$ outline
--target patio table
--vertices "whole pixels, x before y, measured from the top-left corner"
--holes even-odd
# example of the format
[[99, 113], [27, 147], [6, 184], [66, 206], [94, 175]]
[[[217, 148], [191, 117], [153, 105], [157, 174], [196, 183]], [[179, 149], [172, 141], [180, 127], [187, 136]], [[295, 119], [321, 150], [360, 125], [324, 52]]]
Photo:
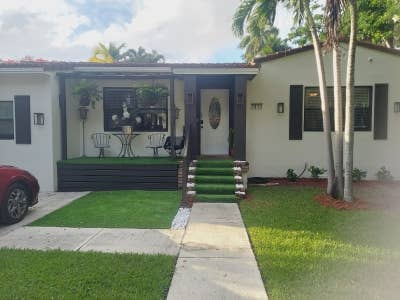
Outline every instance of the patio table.
[[112, 135], [116, 136], [118, 138], [121, 144], [121, 149], [119, 155], [118, 153], [118, 157], [129, 157], [133, 158], [134, 156], [134, 152], [132, 148], [132, 144], [135, 138], [141, 134], [133, 133], [128, 134], [126, 133], [116, 133]]

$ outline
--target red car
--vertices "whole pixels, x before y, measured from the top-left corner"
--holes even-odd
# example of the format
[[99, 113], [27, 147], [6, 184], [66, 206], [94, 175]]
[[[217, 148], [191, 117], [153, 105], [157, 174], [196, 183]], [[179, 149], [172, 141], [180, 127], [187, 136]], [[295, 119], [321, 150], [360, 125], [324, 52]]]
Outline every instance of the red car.
[[13, 224], [22, 220], [28, 212], [28, 207], [32, 206], [38, 202], [39, 185], [37, 179], [27, 171], [11, 166], [0, 166], [0, 222], [7, 224]]

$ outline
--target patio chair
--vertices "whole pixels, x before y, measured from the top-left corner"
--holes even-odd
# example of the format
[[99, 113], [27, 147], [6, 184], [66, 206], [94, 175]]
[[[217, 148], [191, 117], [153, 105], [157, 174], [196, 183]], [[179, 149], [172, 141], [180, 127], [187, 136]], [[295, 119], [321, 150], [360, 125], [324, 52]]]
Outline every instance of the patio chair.
[[165, 134], [151, 134], [153, 135], [149, 135], [148, 138], [149, 144], [145, 147], [148, 148], [149, 148], [153, 150], [153, 157], [158, 157], [159, 155], [158, 149], [163, 148], [163, 147], [165, 140]]
[[99, 154], [98, 158], [104, 158], [105, 156], [105, 148], [110, 148], [110, 144], [111, 136], [110, 134], [99, 133], [95, 133], [91, 135], [91, 139], [95, 148], [99, 149]]
[[[181, 155], [185, 145], [185, 136], [178, 136], [176, 137], [175, 138], [175, 152], [177, 155]], [[170, 156], [172, 155], [172, 151], [173, 149], [171, 141], [171, 136], [168, 136], [166, 140], [164, 145], [164, 149], [168, 152]]]

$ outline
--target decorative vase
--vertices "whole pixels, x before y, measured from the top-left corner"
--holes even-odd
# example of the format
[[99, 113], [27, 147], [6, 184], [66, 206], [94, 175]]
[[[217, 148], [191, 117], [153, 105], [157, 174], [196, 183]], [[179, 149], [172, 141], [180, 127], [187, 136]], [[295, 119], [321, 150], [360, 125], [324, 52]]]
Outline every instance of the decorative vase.
[[132, 134], [133, 131], [132, 126], [128, 125], [124, 125], [123, 127], [122, 125], [122, 132], [125, 134]]
[[82, 120], [86, 120], [87, 118], [87, 116], [89, 108], [85, 106], [81, 106], [80, 108], [79, 106], [79, 111], [80, 119]]

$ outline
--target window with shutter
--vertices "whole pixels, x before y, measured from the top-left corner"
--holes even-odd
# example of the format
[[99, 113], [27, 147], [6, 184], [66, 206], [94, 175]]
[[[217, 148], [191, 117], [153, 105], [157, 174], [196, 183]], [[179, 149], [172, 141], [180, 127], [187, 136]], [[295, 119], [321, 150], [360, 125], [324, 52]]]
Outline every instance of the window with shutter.
[[[368, 86], [359, 86], [355, 88], [355, 106], [354, 110], [355, 118], [355, 131], [371, 131], [372, 99], [372, 87]], [[305, 87], [304, 108], [304, 131], [323, 131], [323, 126], [320, 95], [318, 87]], [[327, 90], [332, 130], [334, 130], [334, 94], [333, 87], [328, 87]], [[343, 109], [343, 116], [345, 116], [345, 103], [346, 91], [345, 87], [342, 87]]]
[[8, 140], [10, 139], [14, 139], [14, 116], [13, 101], [0, 101], [0, 139]]

